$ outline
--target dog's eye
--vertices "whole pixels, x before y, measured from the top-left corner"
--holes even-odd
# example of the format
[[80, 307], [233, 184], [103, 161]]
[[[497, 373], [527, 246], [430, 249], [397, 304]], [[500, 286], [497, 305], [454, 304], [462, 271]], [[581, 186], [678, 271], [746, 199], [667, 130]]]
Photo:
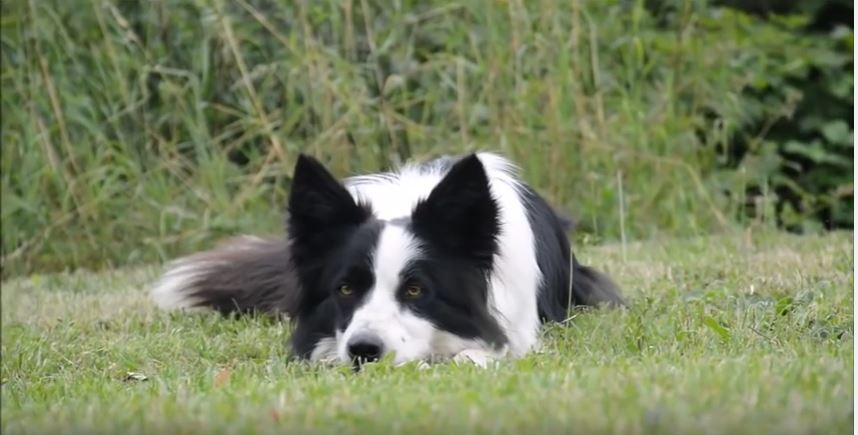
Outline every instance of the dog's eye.
[[423, 290], [420, 286], [414, 285], [409, 285], [405, 290], [405, 295], [409, 298], [413, 299], [421, 297], [423, 294]]
[[349, 286], [346, 284], [344, 284], [340, 286], [338, 290], [341, 295], [345, 296], [349, 296], [353, 294], [353, 289]]

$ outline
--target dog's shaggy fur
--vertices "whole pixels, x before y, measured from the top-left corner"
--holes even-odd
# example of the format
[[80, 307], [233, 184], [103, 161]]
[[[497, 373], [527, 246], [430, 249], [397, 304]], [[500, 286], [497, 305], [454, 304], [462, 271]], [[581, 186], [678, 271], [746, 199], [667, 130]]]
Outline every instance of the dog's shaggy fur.
[[295, 357], [357, 363], [376, 360], [390, 353], [396, 362], [465, 356], [474, 361], [521, 356], [535, 348], [543, 322], [564, 320], [571, 305], [625, 305], [617, 288], [605, 275], [579, 263], [571, 253], [567, 236], [568, 222], [558, 216], [539, 194], [520, 179], [514, 164], [496, 154], [480, 153], [457, 158], [447, 157], [405, 166], [394, 172], [357, 176], [339, 182], [316, 159], [301, 155], [296, 164], [289, 197], [286, 240], [271, 240], [248, 236], [232, 239], [214, 249], [175, 261], [152, 292], [156, 300], [163, 308], [208, 307], [225, 313], [260, 312], [288, 316], [295, 324], [290, 346]]

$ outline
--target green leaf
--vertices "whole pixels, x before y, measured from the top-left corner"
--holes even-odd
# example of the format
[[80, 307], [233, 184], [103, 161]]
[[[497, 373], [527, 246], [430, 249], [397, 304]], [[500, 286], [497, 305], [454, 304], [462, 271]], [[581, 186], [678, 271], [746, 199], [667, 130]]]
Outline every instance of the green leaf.
[[826, 123], [822, 128], [822, 132], [826, 139], [833, 144], [844, 145], [853, 144], [853, 133], [846, 122], [842, 120], [836, 120]]
[[835, 153], [827, 151], [817, 139], [812, 142], [807, 143], [796, 141], [788, 141], [784, 146], [784, 150], [804, 157], [816, 163], [826, 163], [839, 166], [848, 166], [848, 161]]
[[705, 316], [703, 320], [706, 326], [723, 340], [726, 341], [731, 338], [731, 334], [728, 328], [720, 324], [717, 320], [710, 316]]
[[777, 314], [782, 316], [788, 314], [793, 309], [794, 305], [794, 301], [792, 297], [786, 296], [779, 299], [776, 303], [775, 310]]

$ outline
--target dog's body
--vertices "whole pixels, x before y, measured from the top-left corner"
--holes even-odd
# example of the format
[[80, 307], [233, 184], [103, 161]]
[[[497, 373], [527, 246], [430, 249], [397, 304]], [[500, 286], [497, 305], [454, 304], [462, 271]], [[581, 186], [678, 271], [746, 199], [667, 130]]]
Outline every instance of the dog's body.
[[609, 278], [577, 262], [570, 250], [565, 224], [537, 193], [518, 178], [514, 165], [496, 154], [482, 153], [459, 158], [444, 157], [421, 164], [409, 164], [395, 172], [352, 177], [340, 183], [314, 159], [301, 155], [296, 166], [288, 204], [287, 240], [268, 240], [251, 237], [235, 238], [218, 248], [177, 261], [152, 293], [162, 308], [209, 307], [225, 313], [257, 311], [287, 315], [296, 325], [290, 342], [294, 356], [315, 360], [367, 361], [393, 352], [395, 363], [466, 355], [473, 359], [522, 356], [536, 347], [542, 322], [563, 320], [571, 305], [625, 304]]

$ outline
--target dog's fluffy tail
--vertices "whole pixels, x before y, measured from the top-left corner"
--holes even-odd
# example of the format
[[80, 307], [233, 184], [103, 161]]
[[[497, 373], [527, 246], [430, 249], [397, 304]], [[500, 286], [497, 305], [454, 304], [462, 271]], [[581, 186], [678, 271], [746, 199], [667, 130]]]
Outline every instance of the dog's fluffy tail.
[[[582, 265], [573, 254], [572, 259], [572, 271], [571, 299], [572, 305], [622, 307], [627, 306], [619, 288], [608, 275], [589, 266]], [[563, 231], [568, 233], [574, 231], [577, 224], [575, 219], [560, 210], [555, 209], [555, 214]]]
[[627, 305], [617, 285], [605, 274], [591, 267], [580, 264], [573, 254], [572, 287], [572, 296], [574, 303], [578, 305], [595, 306], [605, 305], [615, 307], [623, 307]]
[[151, 292], [153, 299], [162, 309], [199, 308], [210, 308], [225, 314], [234, 313], [257, 313], [293, 316], [297, 305], [298, 282], [289, 257], [289, 246], [285, 240], [265, 239], [252, 236], [242, 236], [226, 240], [216, 248], [178, 259], [171, 264]]

